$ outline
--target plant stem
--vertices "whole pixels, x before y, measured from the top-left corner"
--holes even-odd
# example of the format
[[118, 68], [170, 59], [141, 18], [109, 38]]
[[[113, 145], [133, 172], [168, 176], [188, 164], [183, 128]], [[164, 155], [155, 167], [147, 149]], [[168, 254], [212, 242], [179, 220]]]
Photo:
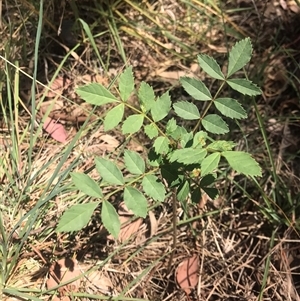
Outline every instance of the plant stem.
[[176, 189], [175, 187], [173, 191], [172, 204], [172, 208], [173, 210], [172, 215], [173, 237], [173, 241], [172, 250], [168, 265], [167, 271], [168, 275], [171, 270], [173, 260], [174, 256], [174, 253], [176, 249], [177, 239], [177, 202], [176, 193]]

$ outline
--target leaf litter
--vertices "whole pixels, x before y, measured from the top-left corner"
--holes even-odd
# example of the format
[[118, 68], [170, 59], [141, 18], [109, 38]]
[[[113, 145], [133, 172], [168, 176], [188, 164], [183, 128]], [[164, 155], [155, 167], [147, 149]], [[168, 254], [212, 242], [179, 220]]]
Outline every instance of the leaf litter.
[[48, 291], [65, 282], [67, 283], [59, 287], [58, 290], [59, 296], [56, 296], [56, 300], [71, 300], [65, 295], [78, 291], [80, 286], [80, 279], [73, 280], [81, 275], [81, 272], [79, 268], [76, 260], [69, 258], [65, 258], [57, 261], [52, 264], [49, 270], [49, 277], [46, 284]]
[[84, 287], [86, 292], [92, 294], [100, 294], [109, 295], [113, 290], [113, 286], [110, 279], [106, 276], [99, 269], [95, 269], [94, 265], [88, 264], [79, 264], [76, 259], [68, 258], [64, 258], [54, 262], [51, 266], [49, 270], [49, 274], [48, 279], [46, 283], [47, 289], [50, 290], [60, 285], [62, 285], [57, 289], [58, 295], [51, 300], [60, 301], [66, 301], [71, 300], [69, 296], [73, 293], [79, 291], [81, 287]]
[[49, 117], [47, 117], [43, 125], [44, 130], [54, 139], [59, 142], [63, 143], [66, 142], [68, 134], [67, 133], [63, 125], [57, 121]]
[[198, 283], [199, 279], [199, 259], [197, 254], [196, 254], [191, 257], [185, 259], [179, 264], [177, 269], [176, 272], [176, 279], [179, 286], [188, 296], [191, 292], [191, 290], [195, 288]]

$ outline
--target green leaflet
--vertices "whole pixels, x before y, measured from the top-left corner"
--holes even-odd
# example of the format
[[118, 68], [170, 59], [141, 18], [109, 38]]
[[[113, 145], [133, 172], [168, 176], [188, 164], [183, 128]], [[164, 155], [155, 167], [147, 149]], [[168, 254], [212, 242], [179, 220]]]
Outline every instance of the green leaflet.
[[250, 38], [246, 38], [236, 43], [232, 48], [229, 54], [229, 60], [227, 74], [227, 78], [234, 74], [236, 72], [241, 69], [250, 61], [252, 53], [252, 47], [251, 43]]
[[182, 118], [186, 120], [196, 120], [200, 118], [200, 114], [198, 108], [192, 103], [185, 101], [179, 101], [174, 104], [173, 107], [177, 115]]
[[120, 230], [121, 225], [118, 214], [112, 204], [111, 205], [108, 201], [104, 200], [102, 204], [101, 217], [102, 222], [105, 227], [114, 237], [114, 238], [118, 238], [118, 237]]
[[194, 99], [202, 101], [208, 101], [212, 99], [211, 93], [210, 92], [203, 82], [197, 79], [188, 77], [181, 77], [180, 80], [181, 83], [184, 88], [188, 94], [192, 96]]
[[97, 170], [104, 181], [110, 184], [123, 185], [124, 183], [124, 179], [122, 174], [120, 170], [116, 164], [108, 159], [97, 157], [95, 160]]
[[123, 123], [122, 128], [122, 133], [125, 134], [132, 134], [138, 132], [141, 128], [144, 120], [144, 116], [141, 114], [135, 114], [128, 117], [127, 118]]
[[164, 186], [162, 183], [156, 176], [152, 175], [146, 175], [143, 180], [142, 183], [143, 188], [146, 194], [150, 197], [157, 201], [161, 202], [164, 201], [166, 193], [166, 191]]
[[247, 115], [245, 111], [242, 106], [241, 106], [237, 100], [230, 98], [219, 98], [215, 100], [214, 103], [217, 109], [225, 116], [230, 118], [243, 119], [247, 117]]
[[151, 108], [151, 112], [153, 120], [154, 121], [156, 122], [161, 120], [168, 115], [169, 112], [171, 108], [171, 101], [170, 96], [168, 92], [166, 92], [160, 97], [158, 97]]
[[84, 226], [85, 227], [90, 220], [93, 213], [96, 208], [99, 204], [99, 202], [91, 202], [84, 204], [80, 204], [74, 205], [66, 210], [63, 214], [57, 226], [56, 231], [59, 232], [68, 232], [81, 230]]
[[147, 214], [147, 201], [143, 194], [138, 190], [133, 187], [129, 186], [124, 188], [124, 201], [128, 209], [133, 211], [133, 213], [137, 216], [145, 218]]
[[142, 157], [136, 152], [128, 150], [125, 150], [124, 155], [125, 166], [130, 173], [139, 175], [144, 173], [145, 171], [145, 163]]
[[106, 113], [106, 115], [104, 119], [104, 127], [105, 131], [111, 130], [112, 129], [116, 127], [121, 121], [123, 117], [124, 113], [124, 109], [125, 105], [122, 103], [121, 103]]
[[124, 72], [120, 75], [119, 82], [119, 89], [121, 97], [124, 102], [128, 100], [129, 97], [134, 90], [134, 79], [132, 70], [132, 66], [126, 68]]
[[99, 84], [95, 83], [91, 83], [91, 84], [78, 88], [76, 91], [79, 96], [87, 102], [91, 104], [100, 106], [109, 103], [116, 102], [118, 101], [116, 97], [103, 86]]
[[102, 198], [103, 196], [101, 189], [98, 183], [86, 174], [82, 173], [78, 173], [72, 172], [71, 175], [73, 181], [76, 187], [84, 193], [90, 196], [95, 197]]
[[197, 56], [200, 67], [209, 75], [213, 78], [221, 80], [225, 79], [225, 77], [222, 72], [220, 67], [216, 61], [215, 60], [215, 59], [207, 55], [201, 54]]
[[222, 156], [225, 157], [231, 167], [238, 172], [244, 174], [244, 175], [257, 176], [261, 176], [261, 169], [257, 162], [251, 157], [251, 155], [245, 152], [239, 151], [224, 151], [226, 152], [222, 152]]
[[227, 82], [230, 87], [235, 90], [243, 94], [244, 95], [252, 96], [256, 96], [261, 94], [261, 90], [254, 84], [250, 81], [246, 79], [228, 79]]
[[229, 130], [228, 126], [227, 125], [223, 119], [218, 115], [214, 114], [209, 114], [211, 115], [206, 115], [202, 120], [202, 124], [205, 129], [209, 132], [213, 133], [214, 134], [223, 134], [228, 132]]

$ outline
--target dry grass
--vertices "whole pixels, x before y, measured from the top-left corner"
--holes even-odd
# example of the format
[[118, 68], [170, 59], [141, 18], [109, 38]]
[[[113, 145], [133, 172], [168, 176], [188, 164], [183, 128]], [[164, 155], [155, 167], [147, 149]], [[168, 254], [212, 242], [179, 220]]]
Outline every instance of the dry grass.
[[[59, 215], [69, 206], [85, 199], [69, 188], [70, 180], [64, 177], [70, 171], [90, 171], [90, 175], [97, 176], [93, 169], [93, 157], [109, 153], [117, 157], [122, 148], [123, 137], [115, 131], [104, 137], [101, 119], [106, 112], [95, 111], [96, 119], [84, 123], [66, 122], [69, 136], [67, 145], [58, 144], [41, 132], [37, 137], [31, 153], [32, 164], [28, 170], [28, 150], [31, 146], [29, 105], [31, 80], [21, 73], [19, 79], [15, 68], [0, 60], [0, 67], [7, 73], [0, 76], [3, 83], [9, 78], [10, 82], [0, 85], [3, 90], [1, 102], [2, 113], [8, 111], [7, 92], [9, 84], [15, 100], [20, 96], [21, 101], [14, 111], [14, 120], [9, 114], [1, 119], [0, 151], [3, 155], [0, 161], [0, 192], [2, 219], [6, 232], [12, 234], [8, 242], [2, 237], [1, 244], [11, 250], [9, 258], [0, 258], [9, 264], [13, 259], [14, 247], [22, 241], [20, 232], [28, 219], [13, 231], [18, 222], [47, 194], [59, 187], [59, 192], [38, 210], [39, 217], [30, 230], [12, 270], [5, 282], [3, 300], [28, 300], [30, 294], [39, 300], [49, 299], [49, 295], [44, 294], [48, 268], [57, 259], [76, 256], [83, 271], [93, 269], [110, 281], [104, 288], [90, 285], [94, 278], [83, 277], [79, 293], [74, 293], [75, 299], [90, 300], [214, 300], [299, 300], [299, 229], [300, 173], [298, 128], [299, 124], [300, 75], [299, 60], [299, 14], [292, 2], [284, 9], [279, 1], [230, 1], [219, 5], [212, 1], [132, 1], [126, 0], [107, 5], [105, 1], [71, 1], [60, 7], [53, 1], [46, 3], [44, 24], [39, 62], [37, 93], [41, 95], [55, 72], [70, 79], [71, 85], [63, 92], [64, 114], [84, 106], [73, 91], [76, 86], [93, 81], [108, 85], [126, 64], [133, 64], [138, 85], [142, 79], [152, 84], [158, 92], [174, 87], [173, 97], [180, 98], [183, 92], [178, 86], [178, 75], [197, 72], [194, 63], [197, 53], [207, 53], [222, 61], [230, 44], [244, 36], [250, 36], [254, 44], [255, 54], [249, 69], [249, 77], [261, 85], [264, 93], [257, 103], [248, 107], [250, 119], [241, 126], [245, 136], [230, 137], [256, 156], [264, 168], [264, 175], [256, 185], [233, 174], [220, 184], [221, 198], [214, 202], [208, 201], [204, 207], [191, 205], [187, 214], [179, 207], [177, 214], [177, 243], [172, 268], [168, 271], [168, 261], [172, 248], [172, 212], [171, 199], [152, 209], [152, 218], [145, 219], [135, 238], [123, 244], [109, 240], [98, 219], [97, 211], [88, 226], [78, 233], [59, 235], [54, 232]], [[6, 37], [2, 44], [7, 60], [14, 64], [18, 61], [20, 70], [32, 75], [36, 26], [38, 18], [38, 4], [21, 1], [16, 4], [9, 1], [2, 4], [1, 36]], [[178, 287], [175, 277], [177, 267], [183, 259], [197, 253], [200, 259], [199, 281], [197, 287], [189, 297]], [[88, 23], [94, 35], [94, 40], [102, 60], [100, 64], [92, 42], [80, 27], [71, 30], [68, 22], [60, 24], [61, 20], [74, 20], [77, 16]], [[139, 150], [144, 141], [136, 140], [129, 147]], [[63, 157], [68, 145], [76, 139], [67, 157]], [[116, 197], [112, 201], [116, 206], [120, 200]], [[83, 111], [90, 113], [92, 108], [87, 107]], [[17, 288], [19, 297], [12, 297]], [[57, 37], [57, 30], [61, 27], [61, 35]], [[257, 121], [261, 118], [263, 131]], [[70, 51], [80, 41], [80, 46]]]

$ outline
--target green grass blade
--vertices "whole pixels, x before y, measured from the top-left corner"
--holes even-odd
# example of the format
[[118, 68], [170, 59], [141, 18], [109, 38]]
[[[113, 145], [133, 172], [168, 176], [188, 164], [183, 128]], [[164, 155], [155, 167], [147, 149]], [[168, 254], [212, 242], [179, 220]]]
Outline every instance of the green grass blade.
[[267, 285], [268, 277], [270, 271], [270, 267], [272, 254], [272, 250], [274, 246], [274, 242], [276, 231], [277, 230], [272, 231], [272, 234], [270, 238], [270, 247], [269, 249], [270, 251], [266, 259], [264, 273], [262, 281], [261, 290], [260, 289], [259, 299], [258, 299], [259, 301], [263, 300], [264, 290], [265, 289]]
[[31, 169], [32, 163], [34, 144], [34, 140], [32, 139], [34, 136], [34, 126], [36, 119], [36, 100], [35, 96], [36, 94], [35, 92], [37, 79], [38, 67], [39, 48], [43, 24], [43, 18], [44, 12], [43, 5], [44, 1], [40, 0], [39, 18], [38, 20], [37, 31], [35, 40], [34, 59], [35, 57], [34, 63], [33, 80], [31, 90], [32, 99], [31, 108], [32, 106], [31, 113], [31, 119], [30, 142], [30, 146], [28, 154], [28, 163], [29, 169]]
[[105, 69], [106, 71], [105, 65], [102, 59], [97, 46], [93, 36], [91, 32], [90, 28], [86, 22], [84, 20], [80, 19], [79, 20], [82, 25], [85, 32], [86, 33], [93, 48], [102, 67], [104, 71]]

